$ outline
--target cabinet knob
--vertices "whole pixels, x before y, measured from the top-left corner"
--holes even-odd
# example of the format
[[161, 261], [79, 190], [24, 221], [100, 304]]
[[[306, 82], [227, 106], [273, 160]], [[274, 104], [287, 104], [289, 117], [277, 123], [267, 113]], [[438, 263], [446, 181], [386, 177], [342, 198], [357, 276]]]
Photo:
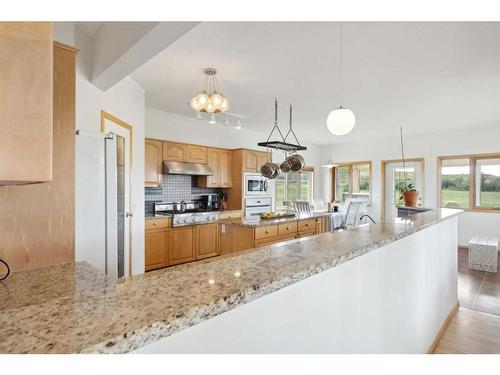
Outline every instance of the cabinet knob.
[[307, 227], [310, 225], [307, 223], [304, 225]]
[[286, 230], [290, 230], [290, 228], [288, 227], [286, 227]]
[[267, 230], [266, 229], [265, 234], [269, 234], [269, 231]]
[[156, 226], [157, 224], [158, 223], [153, 223], [153, 226]]

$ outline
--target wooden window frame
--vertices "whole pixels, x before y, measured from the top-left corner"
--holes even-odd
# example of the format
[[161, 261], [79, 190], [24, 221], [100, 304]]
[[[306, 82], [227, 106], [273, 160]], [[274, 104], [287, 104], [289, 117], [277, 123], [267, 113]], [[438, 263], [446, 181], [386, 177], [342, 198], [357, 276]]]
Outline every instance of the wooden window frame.
[[469, 160], [470, 175], [469, 178], [469, 208], [460, 208], [467, 212], [500, 213], [500, 208], [485, 207], [477, 206], [476, 203], [476, 170], [477, 160], [490, 159], [500, 159], [500, 153], [485, 153], [481, 154], [473, 154], [455, 155], [437, 156], [437, 199], [438, 207], [441, 207], [441, 192], [442, 176], [441, 172], [442, 168], [442, 163], [444, 160], [465, 159]]
[[349, 166], [349, 195], [352, 195], [352, 191], [353, 181], [352, 182], [353, 175], [352, 170], [353, 172], [353, 166], [358, 165], [365, 165], [365, 164], [369, 165], [370, 187], [369, 193], [370, 195], [368, 202], [368, 206], [372, 206], [372, 193], [373, 187], [372, 180], [373, 182], [372, 164], [372, 161], [363, 161], [345, 162], [339, 163], [335, 167], [331, 168], [331, 200], [332, 202], [336, 201], [336, 193], [335, 188], [336, 190], [335, 182], [336, 172], [336, 168], [340, 167], [344, 167]]
[[[307, 172], [312, 172], [311, 187], [311, 201], [308, 203], [313, 203], [314, 199], [314, 183], [315, 171], [314, 167], [310, 166], [304, 166], [302, 170], [299, 172], [295, 172], [299, 174], [304, 171]], [[285, 180], [284, 201], [288, 201], [288, 174], [289, 173], [285, 174]], [[297, 188], [300, 193], [300, 179], [301, 178], [297, 179]], [[276, 192], [274, 193], [275, 207], [277, 202], [276, 197]], [[304, 199], [299, 199], [302, 200]]]
[[[385, 182], [386, 174], [386, 164], [395, 163], [402, 163], [404, 159], [389, 159], [385, 160], [381, 160], [381, 199], [380, 214], [382, 223], [385, 219], [385, 208], [386, 198], [385, 200], [386, 186]], [[421, 181], [422, 191], [420, 191], [420, 196], [422, 204], [425, 208], [425, 198], [424, 194], [425, 188], [425, 158], [421, 157], [405, 159], [405, 162], [416, 162], [421, 163]]]

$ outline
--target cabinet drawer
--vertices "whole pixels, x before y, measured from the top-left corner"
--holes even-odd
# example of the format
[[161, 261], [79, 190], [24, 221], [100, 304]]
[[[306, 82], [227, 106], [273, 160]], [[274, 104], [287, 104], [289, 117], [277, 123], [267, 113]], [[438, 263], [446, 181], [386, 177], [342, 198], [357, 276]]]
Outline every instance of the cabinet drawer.
[[232, 211], [230, 212], [225, 213], [221, 213], [220, 212], [219, 217], [220, 220], [229, 219], [241, 218], [242, 216], [242, 212], [240, 211]]
[[171, 226], [171, 218], [162, 218], [146, 219], [145, 222], [145, 229], [156, 229], [167, 228]]
[[278, 233], [280, 236], [292, 233], [296, 233], [297, 231], [297, 222], [290, 222], [288, 223], [279, 224], [278, 227]]
[[271, 226], [259, 227], [255, 228], [255, 240], [262, 239], [277, 236], [278, 234], [278, 226], [276, 225], [269, 225]]
[[315, 219], [311, 219], [309, 220], [299, 221], [298, 224], [298, 231], [314, 230], [315, 228], [316, 223]]
[[307, 230], [299, 231], [297, 235], [297, 238], [300, 238], [314, 235], [315, 234], [315, 230], [313, 229], [311, 230]]
[[295, 239], [297, 235], [293, 234], [289, 234], [289, 235], [280, 236], [271, 238], [256, 240], [255, 243], [255, 247], [267, 246], [284, 242]]

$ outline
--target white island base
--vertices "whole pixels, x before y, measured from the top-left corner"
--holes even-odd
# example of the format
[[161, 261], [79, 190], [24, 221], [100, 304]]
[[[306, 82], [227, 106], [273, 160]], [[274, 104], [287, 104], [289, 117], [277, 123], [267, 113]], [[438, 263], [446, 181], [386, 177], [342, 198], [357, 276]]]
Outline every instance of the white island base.
[[426, 353], [431, 347], [441, 328], [457, 305], [457, 216], [453, 216], [396, 241], [219, 315], [135, 350], [134, 353]]

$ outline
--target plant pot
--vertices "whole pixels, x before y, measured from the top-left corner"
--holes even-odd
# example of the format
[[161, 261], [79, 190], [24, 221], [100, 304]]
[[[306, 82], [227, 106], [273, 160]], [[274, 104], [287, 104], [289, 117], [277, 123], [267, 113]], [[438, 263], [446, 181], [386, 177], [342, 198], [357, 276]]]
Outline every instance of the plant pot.
[[406, 191], [408, 192], [403, 192], [404, 205], [407, 206], [412, 207], [416, 207], [418, 202], [419, 192], [417, 191]]

